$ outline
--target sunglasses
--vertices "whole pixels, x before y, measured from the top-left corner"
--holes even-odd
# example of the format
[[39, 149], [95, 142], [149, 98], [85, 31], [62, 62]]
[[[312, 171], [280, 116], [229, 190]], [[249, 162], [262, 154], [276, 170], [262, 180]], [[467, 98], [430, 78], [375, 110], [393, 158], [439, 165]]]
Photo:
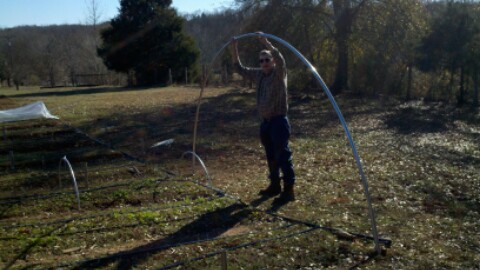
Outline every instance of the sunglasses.
[[268, 58], [267, 58], [263, 58], [258, 61], [261, 63], [268, 63], [272, 60]]

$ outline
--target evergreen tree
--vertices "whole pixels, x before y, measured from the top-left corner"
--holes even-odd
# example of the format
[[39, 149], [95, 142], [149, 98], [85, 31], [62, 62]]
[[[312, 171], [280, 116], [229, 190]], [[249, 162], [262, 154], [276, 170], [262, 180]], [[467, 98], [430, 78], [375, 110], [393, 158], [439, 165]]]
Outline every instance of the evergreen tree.
[[480, 4], [477, 4], [473, 6], [473, 8], [469, 9], [474, 24], [473, 29], [474, 35], [468, 45], [467, 51], [467, 61], [468, 73], [471, 78], [473, 82], [473, 105], [478, 108], [479, 104], [480, 64]]
[[7, 73], [6, 60], [4, 56], [0, 53], [0, 87], [3, 82], [3, 81], [7, 79]]
[[169, 77], [169, 69], [171, 69], [174, 80], [180, 79], [184, 75], [185, 67], [189, 69], [195, 77], [196, 64], [199, 53], [192, 38], [183, 31], [184, 20], [170, 7], [172, 0], [120, 0], [120, 14], [111, 20], [111, 26], [102, 32], [103, 46], [98, 49], [98, 53], [103, 59], [108, 68], [125, 73], [134, 73], [137, 85], [148, 85], [167, 82]]
[[472, 6], [470, 3], [464, 2], [458, 3], [453, 1], [449, 1], [444, 11], [433, 19], [432, 28], [431, 32], [424, 38], [419, 49], [419, 56], [417, 60], [417, 65], [421, 70], [426, 71], [447, 70], [450, 74], [450, 94], [454, 93], [454, 86], [455, 76], [458, 72], [460, 76], [459, 89], [457, 99], [459, 106], [465, 102], [465, 76], [469, 66], [468, 64], [471, 53], [469, 50], [470, 45], [477, 31], [475, 28], [474, 18], [469, 10]]

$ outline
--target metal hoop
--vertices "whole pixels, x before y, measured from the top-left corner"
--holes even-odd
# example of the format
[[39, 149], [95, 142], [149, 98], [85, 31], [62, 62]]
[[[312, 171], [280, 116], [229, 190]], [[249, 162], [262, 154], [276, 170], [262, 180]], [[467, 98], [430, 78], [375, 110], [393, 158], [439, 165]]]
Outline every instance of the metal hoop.
[[194, 152], [192, 151], [187, 151], [182, 154], [181, 158], [183, 158], [187, 155], [189, 154], [191, 155], [198, 160], [201, 166], [202, 167], [207, 178], [207, 186], [209, 187], [213, 187], [212, 184], [212, 180], [209, 174], [206, 166], [202, 159]]
[[73, 169], [70, 162], [68, 160], [66, 156], [65, 156], [60, 160], [59, 165], [58, 173], [59, 177], [59, 182], [61, 182], [61, 176], [60, 172], [62, 164], [66, 164], [68, 167], [73, 183], [77, 201], [78, 206], [78, 210], [81, 210], [80, 204], [80, 200], [79, 191], [77, 183]]
[[[248, 33], [240, 35], [234, 37], [234, 40], [238, 40], [251, 37], [263, 37], [275, 40], [285, 46], [297, 56], [309, 69], [324, 91], [333, 107], [339, 119], [344, 130], [352, 150], [354, 158], [356, 162], [367, 202], [369, 215], [373, 237], [377, 254], [381, 254], [381, 250], [374, 211], [372, 204], [368, 186], [368, 182], [366, 178], [360, 157], [356, 148], [355, 144], [343, 115], [331, 92], [313, 65], [293, 46], [284, 40], [271, 34], [256, 32], [258, 33]], [[194, 128], [193, 149], [196, 150], [197, 132], [201, 102], [204, 90], [204, 78], [202, 78], [201, 89], [198, 101]], [[221, 48], [215, 55], [211, 63], [213, 64], [217, 58], [221, 53], [232, 41], [230, 41], [221, 47]]]

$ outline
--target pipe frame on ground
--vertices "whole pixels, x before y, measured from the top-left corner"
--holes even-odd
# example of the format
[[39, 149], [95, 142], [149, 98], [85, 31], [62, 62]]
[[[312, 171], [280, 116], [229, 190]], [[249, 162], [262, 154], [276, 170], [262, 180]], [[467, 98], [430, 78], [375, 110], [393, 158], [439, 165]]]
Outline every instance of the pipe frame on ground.
[[[201, 158], [193, 151], [187, 151], [182, 154], [181, 158], [183, 158], [187, 155], [192, 155], [193, 158], [199, 161], [200, 164], [207, 178], [207, 186], [209, 187], [213, 187], [212, 182], [212, 180], [210, 176], [207, 168], [205, 164]], [[194, 162], [192, 165], [192, 169], [194, 170]]]
[[61, 177], [60, 172], [61, 166], [63, 163], [67, 165], [69, 170], [70, 175], [72, 179], [74, 187], [74, 190], [76, 195], [78, 210], [81, 210], [80, 203], [80, 198], [79, 191], [75, 175], [73, 169], [70, 162], [69, 161], [65, 155], [60, 161], [59, 164], [59, 181], [61, 181]]
[[[372, 232], [375, 244], [375, 250], [377, 254], [381, 254], [381, 250], [374, 211], [366, 177], [364, 171], [360, 157], [356, 148], [355, 143], [348, 128], [348, 126], [340, 109], [328, 87], [313, 65], [293, 46], [284, 40], [271, 34], [258, 32], [256, 33], [248, 33], [240, 35], [234, 37], [233, 40], [238, 40], [253, 37], [263, 37], [277, 41], [286, 47], [291, 51], [307, 66], [321, 86], [333, 107], [339, 119], [344, 130], [352, 150], [354, 158], [356, 162], [367, 202]], [[205, 81], [208, 75], [203, 74], [201, 84], [201, 89], [198, 101], [197, 102], [197, 106], [194, 129], [193, 148], [193, 153], [195, 153], [197, 137], [197, 132], [200, 109], [202, 99], [205, 88]], [[215, 55], [211, 63], [213, 65], [215, 61], [225, 48], [231, 44], [232, 40], [222, 46], [220, 50]]]

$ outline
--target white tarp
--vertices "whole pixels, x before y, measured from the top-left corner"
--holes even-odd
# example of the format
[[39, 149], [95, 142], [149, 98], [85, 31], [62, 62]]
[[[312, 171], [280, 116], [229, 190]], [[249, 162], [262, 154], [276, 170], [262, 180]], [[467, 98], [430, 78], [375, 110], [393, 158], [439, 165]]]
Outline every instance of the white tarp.
[[0, 123], [5, 122], [9, 122], [25, 120], [45, 118], [55, 119], [59, 119], [58, 117], [50, 114], [43, 101], [38, 101], [31, 104], [26, 105], [22, 107], [17, 108], [8, 110], [0, 111]]

